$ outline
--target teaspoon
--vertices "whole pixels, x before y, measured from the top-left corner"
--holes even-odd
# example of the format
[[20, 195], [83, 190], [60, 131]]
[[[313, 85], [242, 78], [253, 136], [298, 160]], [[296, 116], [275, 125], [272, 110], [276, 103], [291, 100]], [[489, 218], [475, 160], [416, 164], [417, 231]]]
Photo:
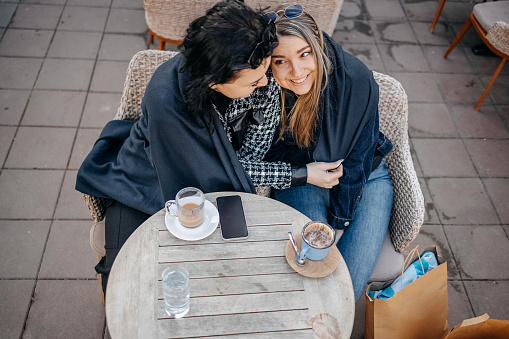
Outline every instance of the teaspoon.
[[293, 236], [292, 232], [288, 232], [289, 237], [294, 249], [296, 253], [296, 262], [299, 266], [303, 266], [305, 263], [305, 259], [301, 259], [299, 253], [296, 243]]

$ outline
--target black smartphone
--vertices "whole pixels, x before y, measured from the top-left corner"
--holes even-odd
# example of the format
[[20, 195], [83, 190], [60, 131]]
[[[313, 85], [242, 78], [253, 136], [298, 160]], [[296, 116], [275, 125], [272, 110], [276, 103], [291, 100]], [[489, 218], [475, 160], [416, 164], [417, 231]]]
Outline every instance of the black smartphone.
[[219, 215], [221, 232], [223, 240], [238, 240], [248, 238], [248, 231], [244, 213], [241, 198], [237, 194], [232, 196], [227, 196], [219, 197], [216, 199]]

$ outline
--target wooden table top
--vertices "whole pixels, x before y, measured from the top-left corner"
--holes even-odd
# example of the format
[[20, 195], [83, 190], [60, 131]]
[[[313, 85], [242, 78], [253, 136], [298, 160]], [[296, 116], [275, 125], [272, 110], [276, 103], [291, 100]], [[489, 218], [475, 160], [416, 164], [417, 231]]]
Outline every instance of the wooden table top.
[[[349, 338], [353, 327], [355, 302], [351, 280], [345, 263], [342, 257], [336, 270], [325, 278], [316, 279], [303, 277], [291, 268], [285, 259], [285, 247], [288, 240], [288, 230], [298, 234], [309, 219], [296, 210], [272, 199], [252, 194], [232, 192], [206, 194], [206, 198], [213, 203], [218, 196], [237, 194], [241, 196], [250, 236], [244, 241], [227, 242], [222, 240], [219, 227], [208, 238], [191, 242], [178, 239], [167, 230], [164, 219], [165, 213], [164, 209], [153, 215], [132, 234], [119, 253], [110, 273], [106, 298], [106, 315], [111, 338], [181, 338], [205, 336], [209, 337], [244, 338]], [[177, 263], [185, 267], [190, 273], [190, 311], [184, 318], [170, 319], [165, 312], [161, 280], [162, 271], [171, 263]]]

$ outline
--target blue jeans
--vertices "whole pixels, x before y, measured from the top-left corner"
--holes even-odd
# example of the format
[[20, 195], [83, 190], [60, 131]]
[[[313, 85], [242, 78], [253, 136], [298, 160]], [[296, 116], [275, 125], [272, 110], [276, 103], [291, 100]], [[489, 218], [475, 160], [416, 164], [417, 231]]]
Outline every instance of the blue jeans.
[[[366, 184], [360, 201], [355, 213], [355, 218], [345, 230], [337, 245], [339, 250], [343, 257], [349, 270], [353, 285], [356, 300], [360, 297], [375, 267], [388, 227], [392, 207], [393, 197], [392, 185], [384, 159], [381, 164], [370, 175]], [[329, 189], [309, 184], [302, 186], [273, 191], [273, 197], [277, 200], [291, 206], [307, 216], [312, 220], [327, 222], [327, 210], [330, 204]]]

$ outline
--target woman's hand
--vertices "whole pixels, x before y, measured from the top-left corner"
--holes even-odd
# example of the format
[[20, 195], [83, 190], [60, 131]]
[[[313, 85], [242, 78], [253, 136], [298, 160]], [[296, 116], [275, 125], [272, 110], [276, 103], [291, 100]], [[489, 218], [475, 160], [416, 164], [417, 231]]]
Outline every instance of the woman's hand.
[[326, 188], [331, 188], [339, 183], [339, 179], [343, 174], [343, 168], [342, 163], [343, 159], [330, 163], [326, 162], [315, 162], [306, 164], [307, 170], [307, 183]]

